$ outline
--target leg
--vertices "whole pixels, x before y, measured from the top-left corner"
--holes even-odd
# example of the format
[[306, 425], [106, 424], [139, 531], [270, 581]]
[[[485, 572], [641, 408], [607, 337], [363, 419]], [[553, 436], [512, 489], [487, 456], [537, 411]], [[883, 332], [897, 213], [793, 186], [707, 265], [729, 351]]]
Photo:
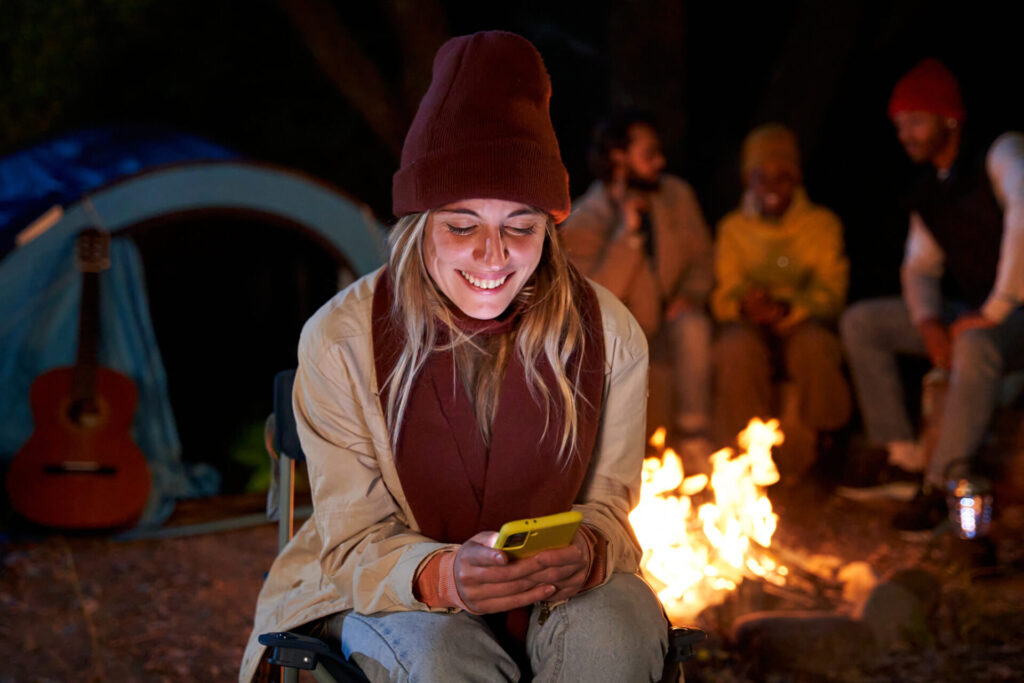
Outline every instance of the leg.
[[953, 358], [948, 391], [937, 444], [927, 472], [927, 480], [934, 486], [945, 487], [945, 469], [955, 461], [973, 457], [981, 445], [998, 403], [1003, 375], [1020, 367], [1024, 362], [1024, 309], [1019, 308], [995, 328], [967, 330], [954, 343]]
[[673, 416], [676, 427], [684, 434], [706, 434], [709, 428], [710, 414], [711, 337], [712, 333], [711, 321], [703, 311], [693, 311], [684, 313], [668, 324], [673, 353], [672, 361], [675, 396]]
[[835, 334], [817, 322], [805, 321], [792, 330], [783, 340], [787, 374], [796, 384], [800, 401], [801, 416], [805, 425], [815, 431], [826, 431], [840, 429], [850, 419], [851, 401], [849, 389], [841, 368], [842, 358], [839, 341]]
[[769, 349], [756, 329], [743, 323], [731, 323], [722, 329], [714, 346], [715, 388], [714, 404], [715, 408], [714, 424], [715, 438], [720, 445], [730, 444], [752, 417], [770, 417], [773, 392], [771, 377], [771, 359]]
[[520, 673], [513, 661], [497, 642], [481, 618], [465, 612], [454, 614], [422, 612], [398, 612], [361, 615], [350, 611], [330, 618], [323, 625], [323, 637], [340, 638], [343, 653], [360, 667], [371, 681], [421, 682], [444, 681], [517, 681]]
[[925, 350], [919, 334], [910, 319], [905, 305], [899, 297], [863, 301], [849, 308], [843, 316], [840, 325], [842, 342], [851, 371], [861, 413], [869, 441], [879, 446], [898, 441], [913, 441], [914, 433], [904, 403], [904, 395], [896, 360], [897, 353], [924, 355]]
[[646, 583], [635, 574], [616, 573], [606, 584], [554, 607], [543, 625], [537, 623], [538, 608], [534, 610], [527, 636], [527, 645], [535, 678], [540, 683], [589, 681], [654, 682], [661, 676], [667, 644], [668, 625], [656, 596]]

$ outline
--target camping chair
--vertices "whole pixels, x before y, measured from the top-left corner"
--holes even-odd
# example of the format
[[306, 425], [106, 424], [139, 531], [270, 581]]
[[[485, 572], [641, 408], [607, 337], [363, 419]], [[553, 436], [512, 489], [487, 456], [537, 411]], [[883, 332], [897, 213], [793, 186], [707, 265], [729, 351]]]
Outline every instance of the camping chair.
[[[265, 434], [267, 447], [271, 457], [277, 461], [277, 494], [272, 489], [268, 494], [268, 516], [273, 516], [274, 501], [276, 496], [279, 528], [278, 537], [279, 552], [292, 537], [294, 522], [294, 469], [296, 461], [304, 462], [305, 458], [298, 437], [292, 406], [292, 392], [296, 371], [292, 369], [279, 372], [274, 379], [274, 411], [267, 421]], [[289, 632], [261, 634], [258, 638], [259, 643], [271, 649], [270, 664], [282, 667], [283, 683], [295, 683], [300, 669], [310, 671], [318, 683], [370, 683], [357, 666], [323, 641], [309, 636]], [[661, 682], [672, 683], [683, 680], [682, 662], [693, 657], [693, 644], [705, 640], [706, 634], [698, 629], [669, 626], [669, 645]]]

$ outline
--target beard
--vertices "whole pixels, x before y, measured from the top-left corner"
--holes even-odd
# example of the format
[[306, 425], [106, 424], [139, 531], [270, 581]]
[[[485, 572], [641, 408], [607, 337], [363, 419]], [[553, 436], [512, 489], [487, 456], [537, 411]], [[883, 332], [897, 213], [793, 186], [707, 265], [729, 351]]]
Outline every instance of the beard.
[[660, 187], [660, 177], [653, 180], [634, 175], [631, 172], [627, 178], [627, 188], [642, 192], [656, 192]]

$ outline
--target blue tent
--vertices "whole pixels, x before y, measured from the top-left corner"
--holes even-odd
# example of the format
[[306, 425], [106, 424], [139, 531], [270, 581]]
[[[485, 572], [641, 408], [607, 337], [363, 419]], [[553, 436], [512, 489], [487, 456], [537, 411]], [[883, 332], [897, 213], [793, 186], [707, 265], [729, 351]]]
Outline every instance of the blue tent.
[[[0, 446], [0, 458], [11, 459], [32, 432], [33, 421], [28, 400], [29, 387], [36, 376], [54, 367], [73, 364], [76, 355], [78, 312], [81, 299], [81, 277], [74, 262], [75, 240], [82, 229], [95, 225], [111, 232], [111, 267], [100, 275], [100, 363], [128, 375], [139, 389], [139, 403], [133, 427], [134, 438], [146, 456], [153, 479], [153, 491], [140, 525], [157, 526], [171, 513], [175, 499], [217, 492], [217, 471], [202, 465], [185, 466], [167, 390], [167, 380], [150, 316], [140, 255], [125, 230], [141, 223], [184, 214], [234, 212], [257, 215], [308, 233], [358, 276], [383, 263], [382, 229], [367, 208], [322, 182], [295, 171], [240, 158], [237, 154], [195, 137], [157, 129], [133, 127], [96, 129], [73, 134], [0, 159], [0, 244], [10, 245], [0, 264]], [[46, 230], [30, 227], [35, 217], [57, 205]], [[25, 234], [40, 233], [25, 243]]]

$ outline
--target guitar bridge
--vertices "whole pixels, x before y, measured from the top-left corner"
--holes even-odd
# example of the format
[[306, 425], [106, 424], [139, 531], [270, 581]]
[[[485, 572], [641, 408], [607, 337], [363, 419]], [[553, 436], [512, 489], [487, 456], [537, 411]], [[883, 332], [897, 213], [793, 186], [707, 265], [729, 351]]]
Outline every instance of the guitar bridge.
[[91, 461], [64, 461], [60, 463], [44, 465], [44, 470], [45, 474], [66, 475], [87, 474], [105, 476], [113, 476], [118, 472], [115, 467]]

